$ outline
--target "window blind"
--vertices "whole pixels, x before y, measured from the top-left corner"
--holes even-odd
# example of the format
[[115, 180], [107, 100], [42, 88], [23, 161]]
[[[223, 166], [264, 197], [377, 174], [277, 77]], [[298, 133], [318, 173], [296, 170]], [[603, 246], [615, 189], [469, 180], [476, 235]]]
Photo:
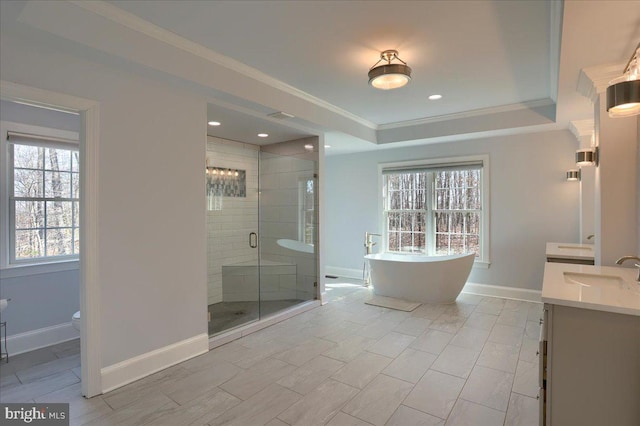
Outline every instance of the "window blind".
[[9, 131], [7, 134], [7, 141], [10, 143], [16, 143], [24, 145], [39, 146], [47, 145], [47, 147], [71, 150], [77, 150], [79, 146], [79, 141], [70, 139], [44, 136]]
[[419, 164], [407, 166], [389, 167], [385, 167], [381, 170], [383, 175], [393, 174], [408, 173], [433, 172], [444, 171], [471, 170], [478, 170], [483, 168], [483, 160], [475, 160], [477, 161], [439, 163], [429, 164]]

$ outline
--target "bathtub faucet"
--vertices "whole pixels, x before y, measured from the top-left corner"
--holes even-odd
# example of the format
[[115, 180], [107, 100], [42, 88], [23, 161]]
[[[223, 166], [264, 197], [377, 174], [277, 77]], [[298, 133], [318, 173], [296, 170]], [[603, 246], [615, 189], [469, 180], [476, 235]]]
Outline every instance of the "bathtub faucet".
[[365, 249], [365, 254], [367, 255], [372, 253], [372, 249], [375, 244], [376, 246], [376, 243], [372, 241], [372, 237], [375, 236], [381, 236], [381, 234], [366, 232], [365, 233], [365, 241], [364, 245]]
[[[373, 236], [377, 236], [381, 237], [381, 234], [365, 232], [365, 240], [364, 244], [365, 250], [365, 255], [368, 255], [372, 253], [372, 247], [377, 244], [371, 240]], [[369, 286], [371, 282], [370, 278], [370, 274], [367, 261], [365, 260], [363, 267], [363, 281], [365, 286]]]

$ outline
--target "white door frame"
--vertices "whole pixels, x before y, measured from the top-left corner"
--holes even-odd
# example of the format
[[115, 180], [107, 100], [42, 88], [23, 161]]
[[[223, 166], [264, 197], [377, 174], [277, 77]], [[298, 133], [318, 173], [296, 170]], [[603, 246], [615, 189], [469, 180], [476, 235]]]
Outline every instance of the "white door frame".
[[0, 81], [0, 97], [5, 100], [24, 101], [37, 105], [50, 106], [80, 113], [82, 124], [80, 135], [80, 185], [81, 190], [80, 209], [80, 292], [81, 327], [81, 382], [82, 394], [88, 398], [102, 393], [101, 372], [100, 295], [98, 281], [98, 176], [99, 106], [98, 102], [68, 95], [17, 84], [6, 81]]

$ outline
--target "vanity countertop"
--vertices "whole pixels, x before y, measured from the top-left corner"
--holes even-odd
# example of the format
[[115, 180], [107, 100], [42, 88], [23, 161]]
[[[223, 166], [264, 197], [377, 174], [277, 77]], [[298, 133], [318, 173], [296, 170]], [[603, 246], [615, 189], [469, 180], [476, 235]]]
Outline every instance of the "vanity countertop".
[[565, 259], [584, 260], [593, 260], [595, 256], [594, 245], [590, 244], [562, 243], [554, 242], [546, 242], [546, 257], [549, 258]]
[[629, 315], [640, 316], [640, 284], [636, 281], [637, 269], [631, 268], [555, 263], [545, 263], [542, 293], [542, 301], [546, 303]]

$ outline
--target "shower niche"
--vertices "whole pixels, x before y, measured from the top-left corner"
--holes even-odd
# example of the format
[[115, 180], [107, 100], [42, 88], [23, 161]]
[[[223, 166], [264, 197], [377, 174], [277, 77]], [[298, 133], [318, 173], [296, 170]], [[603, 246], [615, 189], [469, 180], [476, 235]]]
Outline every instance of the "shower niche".
[[[207, 142], [206, 165], [206, 186], [209, 332], [211, 336], [264, 318], [316, 298], [317, 264], [316, 242], [317, 238], [317, 149], [310, 150], [309, 145], [317, 146], [317, 138], [308, 138], [265, 146], [252, 145], [209, 136]], [[292, 245], [282, 241], [297, 241], [305, 250], [291, 249]]]

